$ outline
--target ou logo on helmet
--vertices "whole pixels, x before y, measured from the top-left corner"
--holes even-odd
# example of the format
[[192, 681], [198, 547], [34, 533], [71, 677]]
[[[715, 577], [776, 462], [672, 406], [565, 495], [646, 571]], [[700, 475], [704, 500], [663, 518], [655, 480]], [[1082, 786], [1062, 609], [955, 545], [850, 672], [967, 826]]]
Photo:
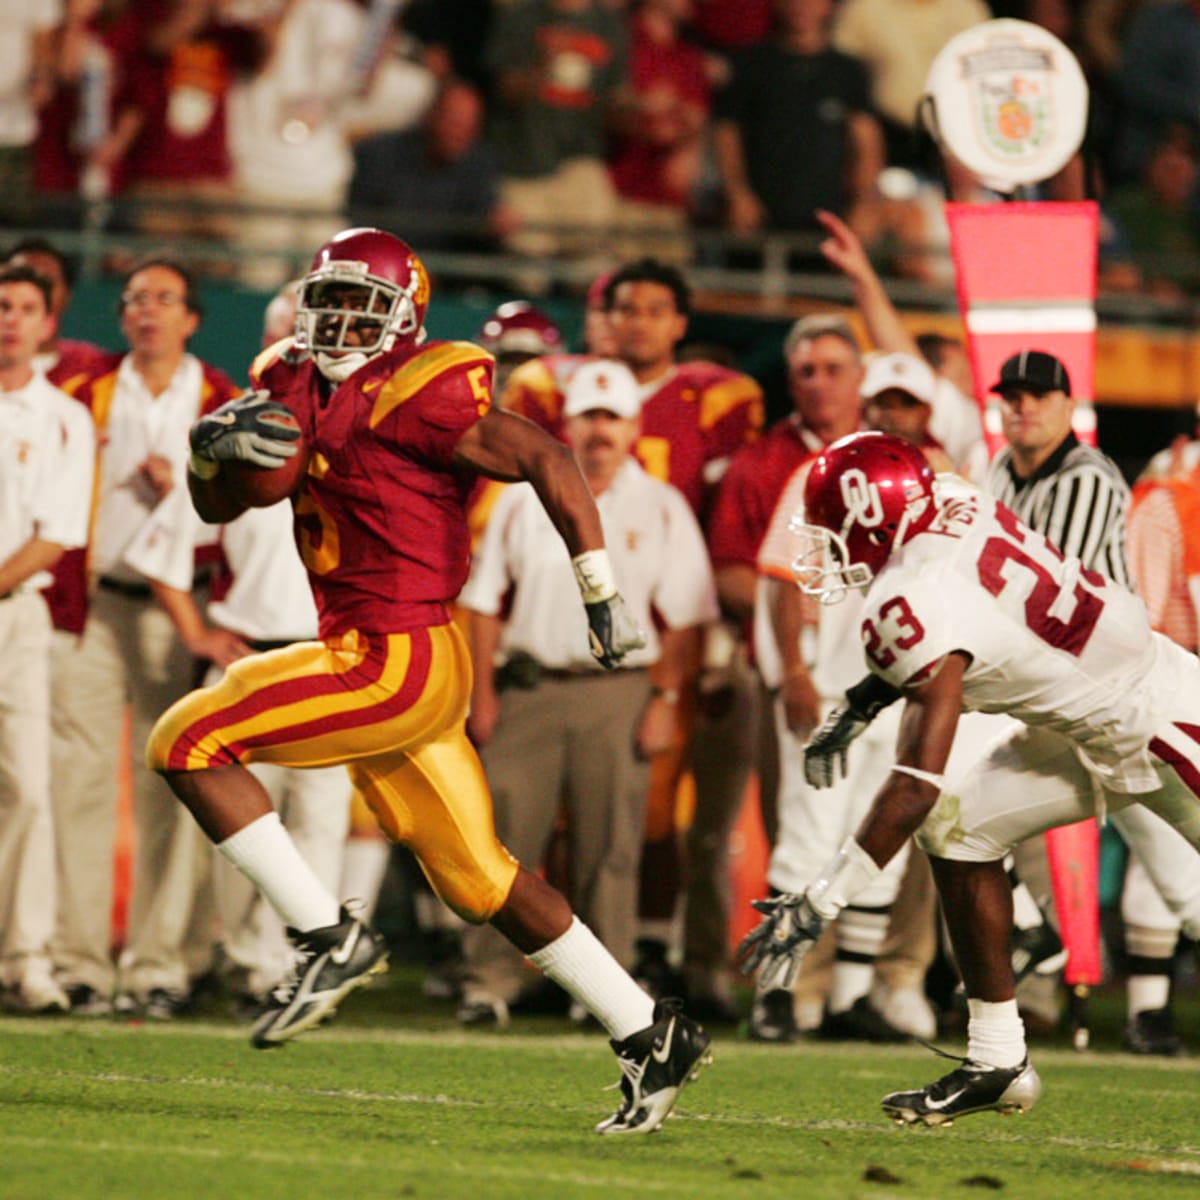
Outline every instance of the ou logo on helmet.
[[877, 484], [869, 479], [865, 472], [858, 468], [851, 468], [842, 472], [839, 479], [839, 485], [848, 520], [865, 528], [876, 528], [883, 524], [885, 516], [883, 501]]

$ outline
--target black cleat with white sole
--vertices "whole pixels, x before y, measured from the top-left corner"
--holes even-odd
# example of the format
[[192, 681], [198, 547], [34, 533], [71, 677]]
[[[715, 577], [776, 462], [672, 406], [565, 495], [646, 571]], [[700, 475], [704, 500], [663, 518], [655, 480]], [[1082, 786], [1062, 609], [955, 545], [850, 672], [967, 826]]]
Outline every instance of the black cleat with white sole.
[[343, 905], [338, 924], [303, 932], [288, 928], [296, 959], [291, 973], [270, 995], [251, 1032], [251, 1044], [257, 1048], [272, 1048], [296, 1036], [333, 1015], [342, 999], [373, 976], [387, 970], [387, 950], [383, 938], [355, 917]]
[[994, 1067], [967, 1059], [957, 1069], [919, 1090], [893, 1093], [883, 1098], [882, 1107], [897, 1123], [908, 1124], [923, 1123], [928, 1126], [949, 1125], [958, 1117], [984, 1111], [996, 1111], [1004, 1114], [1028, 1112], [1039, 1098], [1042, 1090], [1039, 1077], [1026, 1056], [1018, 1066], [1007, 1068]]
[[623, 1040], [610, 1042], [617, 1056], [622, 1075], [619, 1085], [623, 1099], [616, 1113], [595, 1127], [595, 1132], [602, 1134], [643, 1134], [657, 1131], [673, 1108], [680, 1092], [687, 1082], [698, 1077], [701, 1067], [711, 1062], [710, 1036], [700, 1025], [683, 1014], [679, 999], [664, 999], [655, 1004], [653, 1024]]

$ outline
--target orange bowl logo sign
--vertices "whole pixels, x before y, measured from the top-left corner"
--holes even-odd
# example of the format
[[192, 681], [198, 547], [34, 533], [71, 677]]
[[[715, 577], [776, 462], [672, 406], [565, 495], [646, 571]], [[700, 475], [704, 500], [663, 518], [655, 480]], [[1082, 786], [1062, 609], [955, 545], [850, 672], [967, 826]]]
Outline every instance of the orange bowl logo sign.
[[1004, 19], [983, 23], [951, 39], [937, 56], [928, 74], [922, 108], [925, 123], [939, 144], [972, 172], [985, 185], [1003, 193], [1038, 183], [1058, 172], [1080, 148], [1086, 124], [1087, 85], [1072, 53], [1051, 32], [1028, 22]]

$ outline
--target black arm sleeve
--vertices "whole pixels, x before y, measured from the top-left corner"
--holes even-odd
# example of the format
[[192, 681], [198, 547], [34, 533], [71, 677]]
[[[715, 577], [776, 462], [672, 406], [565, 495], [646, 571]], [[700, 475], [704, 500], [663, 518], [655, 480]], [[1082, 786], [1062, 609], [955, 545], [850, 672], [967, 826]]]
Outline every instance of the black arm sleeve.
[[903, 695], [902, 691], [874, 674], [869, 674], [846, 691], [846, 697], [853, 715], [864, 721], [869, 722]]

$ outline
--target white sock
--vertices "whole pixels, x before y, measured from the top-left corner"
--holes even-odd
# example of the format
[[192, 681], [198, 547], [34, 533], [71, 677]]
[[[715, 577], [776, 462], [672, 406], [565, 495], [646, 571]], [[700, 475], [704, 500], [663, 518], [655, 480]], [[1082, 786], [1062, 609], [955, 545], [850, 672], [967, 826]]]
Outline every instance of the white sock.
[[848, 1011], [859, 998], [868, 994], [874, 978], [874, 962], [845, 961], [837, 960], [834, 964], [831, 986], [828, 999], [828, 1008], [831, 1013], [840, 1013]]
[[370, 921], [375, 909], [381, 884], [389, 866], [391, 844], [383, 839], [349, 837], [343, 849], [340, 883], [340, 895], [360, 899], [363, 907], [359, 915], [361, 920]]
[[545, 975], [564, 989], [598, 1019], [614, 1040], [620, 1041], [653, 1024], [654, 1002], [634, 981], [584, 923], [575, 917], [567, 931], [543, 948], [528, 957]]
[[271, 811], [216, 845], [216, 849], [254, 883], [288, 926], [304, 932], [338, 923], [340, 908], [337, 899], [327, 891], [283, 827], [278, 814]]
[[1128, 1012], [1131, 1017], [1141, 1012], [1161, 1009], [1167, 1006], [1170, 995], [1171, 976], [1167, 974], [1156, 974], [1152, 975], [1131, 975], [1127, 983], [1127, 1002]]
[[1015, 999], [997, 1003], [968, 998], [969, 1017], [967, 1057], [973, 1061], [996, 1067], [1014, 1067], [1024, 1060], [1027, 1052], [1023, 1025]]

